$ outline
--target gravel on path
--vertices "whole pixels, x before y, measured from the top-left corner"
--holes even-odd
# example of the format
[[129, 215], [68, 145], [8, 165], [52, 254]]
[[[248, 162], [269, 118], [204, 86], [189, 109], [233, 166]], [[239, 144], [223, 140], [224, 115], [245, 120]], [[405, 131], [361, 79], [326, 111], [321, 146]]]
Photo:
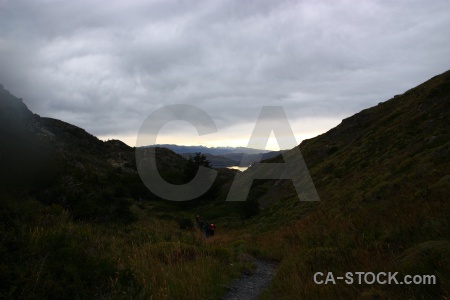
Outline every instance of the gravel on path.
[[255, 299], [266, 289], [273, 278], [275, 274], [276, 263], [272, 261], [263, 260], [255, 259], [254, 263], [256, 268], [254, 273], [247, 275], [243, 275], [239, 278], [233, 281], [230, 287], [228, 293], [221, 299], [226, 300], [248, 300]]

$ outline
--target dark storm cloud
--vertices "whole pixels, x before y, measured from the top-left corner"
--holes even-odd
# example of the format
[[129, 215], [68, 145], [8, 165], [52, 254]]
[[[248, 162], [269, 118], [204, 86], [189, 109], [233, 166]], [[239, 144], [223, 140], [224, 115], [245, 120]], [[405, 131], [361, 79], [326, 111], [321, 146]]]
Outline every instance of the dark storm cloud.
[[27, 1], [0, 1], [0, 82], [16, 95], [23, 98], [30, 108], [41, 115], [59, 118], [82, 127], [96, 135], [136, 135], [140, 125], [150, 113], [166, 104], [185, 103], [197, 105], [213, 116], [219, 128], [250, 122], [256, 118], [262, 105], [282, 105], [291, 121], [306, 117], [340, 119], [400, 93], [449, 68], [450, 41], [448, 37], [450, 2], [446, 1], [239, 1], [125, 1], [113, 3], [109, 1]]

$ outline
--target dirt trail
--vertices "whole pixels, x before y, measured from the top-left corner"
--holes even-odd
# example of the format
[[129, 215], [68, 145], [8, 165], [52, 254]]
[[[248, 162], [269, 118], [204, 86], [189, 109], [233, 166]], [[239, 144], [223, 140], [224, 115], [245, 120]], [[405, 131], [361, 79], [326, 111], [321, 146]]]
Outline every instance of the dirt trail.
[[255, 299], [266, 289], [273, 278], [275, 274], [275, 268], [277, 264], [271, 261], [263, 260], [256, 259], [254, 262], [256, 267], [255, 273], [247, 275], [243, 275], [232, 283], [227, 294], [221, 299], [225, 300], [248, 300]]

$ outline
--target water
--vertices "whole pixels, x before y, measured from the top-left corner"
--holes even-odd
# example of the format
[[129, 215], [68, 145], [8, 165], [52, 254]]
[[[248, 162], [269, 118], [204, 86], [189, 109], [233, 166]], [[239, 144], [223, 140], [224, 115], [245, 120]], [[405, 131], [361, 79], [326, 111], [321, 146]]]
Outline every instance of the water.
[[230, 169], [235, 169], [240, 171], [243, 172], [248, 169], [249, 166], [244, 167], [236, 166], [227, 167]]

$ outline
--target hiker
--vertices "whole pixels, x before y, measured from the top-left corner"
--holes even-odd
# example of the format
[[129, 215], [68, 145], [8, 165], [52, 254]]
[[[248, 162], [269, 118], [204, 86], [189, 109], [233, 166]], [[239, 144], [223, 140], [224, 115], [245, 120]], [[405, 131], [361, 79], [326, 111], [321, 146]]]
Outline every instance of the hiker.
[[204, 227], [206, 237], [210, 237], [210, 227], [208, 223], [206, 221], [205, 225], [205, 229]]
[[201, 218], [197, 213], [196, 217], [197, 225], [200, 227], [199, 223]]
[[203, 230], [205, 225], [205, 221], [200, 217], [198, 223], [199, 229], [202, 230]]
[[209, 236], [214, 236], [215, 228], [215, 224], [211, 223], [209, 226]]

